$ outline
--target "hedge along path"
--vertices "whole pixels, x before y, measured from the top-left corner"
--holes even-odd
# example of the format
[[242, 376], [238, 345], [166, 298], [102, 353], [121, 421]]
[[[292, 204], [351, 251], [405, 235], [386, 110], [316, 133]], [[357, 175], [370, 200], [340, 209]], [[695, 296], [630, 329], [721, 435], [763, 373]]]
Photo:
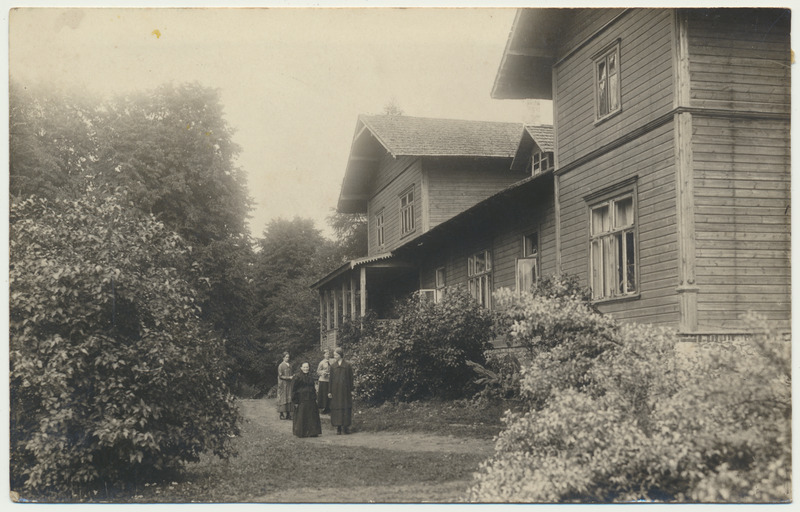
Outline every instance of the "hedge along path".
[[[358, 421], [355, 417], [351, 435], [336, 435], [328, 415], [321, 415], [322, 435], [315, 438], [304, 438], [307, 442], [322, 445], [353, 446], [409, 452], [441, 452], [483, 454], [488, 457], [493, 453], [494, 443], [490, 440], [408, 432], [364, 432], [358, 430]], [[269, 426], [271, 430], [282, 433], [288, 437], [292, 436], [292, 421], [279, 420], [275, 399], [245, 399], [239, 401], [241, 413], [247, 419], [256, 423]]]

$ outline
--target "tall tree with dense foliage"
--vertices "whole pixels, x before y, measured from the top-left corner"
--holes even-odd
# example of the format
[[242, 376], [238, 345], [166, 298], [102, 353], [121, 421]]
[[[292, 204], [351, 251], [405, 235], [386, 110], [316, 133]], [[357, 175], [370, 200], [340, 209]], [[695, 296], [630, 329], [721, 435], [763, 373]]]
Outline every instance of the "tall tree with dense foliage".
[[368, 226], [367, 219], [365, 214], [349, 214], [333, 212], [326, 218], [334, 233], [336, 244], [336, 257], [342, 261], [346, 261], [368, 255]]
[[238, 414], [225, 383], [224, 344], [201, 322], [195, 281], [203, 276], [182, 272], [191, 256], [185, 241], [160, 221], [129, 207], [125, 192], [88, 194], [71, 200], [32, 198], [12, 201], [10, 217], [10, 305], [11, 466], [12, 488], [28, 493], [52, 491], [62, 493], [90, 486], [156, 478], [160, 472], [179, 468], [183, 462], [197, 460], [202, 452], [210, 451], [224, 457], [229, 455], [228, 437], [236, 433]]
[[277, 361], [280, 353], [287, 350], [294, 354], [309, 350], [319, 343], [319, 300], [317, 292], [309, 287], [336, 264], [332, 242], [324, 238], [311, 220], [296, 217], [291, 220], [279, 219], [271, 221], [265, 229], [263, 238], [258, 241], [259, 250], [255, 258], [257, 324], [273, 363]]

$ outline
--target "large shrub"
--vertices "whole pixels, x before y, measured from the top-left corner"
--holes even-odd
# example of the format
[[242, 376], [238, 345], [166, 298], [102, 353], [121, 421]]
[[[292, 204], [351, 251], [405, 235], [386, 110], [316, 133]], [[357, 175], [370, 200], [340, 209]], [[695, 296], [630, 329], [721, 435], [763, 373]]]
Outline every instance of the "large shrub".
[[504, 430], [497, 439], [495, 456], [482, 465], [468, 499], [475, 501], [566, 502], [599, 502], [645, 500], [718, 502], [723, 501], [774, 501], [790, 499], [791, 465], [790, 419], [791, 415], [789, 342], [769, 331], [764, 320], [753, 320], [754, 336], [746, 341], [709, 344], [680, 343], [671, 330], [640, 325], [621, 325], [593, 311], [580, 296], [571, 294], [515, 298], [506, 293], [499, 296], [511, 337], [531, 348], [533, 363], [523, 366], [521, 389], [529, 404], [526, 411], [506, 414]]
[[33, 198], [12, 202], [10, 213], [10, 326], [11, 472], [12, 490], [63, 493], [99, 484], [158, 477], [158, 473], [179, 467], [182, 462], [196, 460], [201, 452], [210, 451], [221, 456], [229, 455], [227, 439], [236, 432], [238, 415], [224, 380], [224, 342], [210, 335], [199, 321], [190, 272], [184, 271], [191, 248], [160, 222], [125, 207], [125, 200], [87, 196], [73, 200], [47, 200]]
[[348, 347], [355, 371], [355, 386], [357, 395], [368, 402], [379, 403], [389, 400], [406, 401], [435, 397], [446, 398], [459, 398], [467, 396], [472, 392], [470, 386], [473, 374], [466, 361], [484, 362], [484, 351], [488, 348], [492, 329], [491, 314], [479, 305], [464, 290], [452, 289], [440, 303], [423, 300], [415, 294], [397, 305], [399, 319], [390, 321], [365, 320], [365, 325], [359, 336], [348, 335]]

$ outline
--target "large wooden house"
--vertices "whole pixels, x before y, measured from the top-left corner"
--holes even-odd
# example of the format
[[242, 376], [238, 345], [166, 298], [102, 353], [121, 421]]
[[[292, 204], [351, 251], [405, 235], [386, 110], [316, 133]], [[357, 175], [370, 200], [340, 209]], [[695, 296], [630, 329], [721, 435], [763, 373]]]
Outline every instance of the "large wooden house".
[[[508, 123], [439, 119], [384, 115], [362, 116], [358, 119], [337, 207], [339, 213], [366, 213], [368, 221], [368, 254], [361, 258], [347, 262], [312, 285], [320, 294], [321, 341], [324, 346], [334, 346], [339, 326], [346, 320], [361, 317], [370, 309], [381, 318], [390, 317], [393, 301], [421, 288], [418, 261], [399, 258], [392, 253], [400, 246], [409, 244], [437, 226], [495, 193], [525, 178], [530, 172], [524, 169], [510, 170], [524, 131], [522, 123]], [[552, 130], [546, 128], [548, 140], [552, 141]]]
[[492, 91], [494, 99], [527, 98], [553, 100], [554, 128], [525, 127], [506, 168], [511, 183], [469, 206], [464, 205], [409, 238], [394, 239], [381, 255], [370, 246], [370, 258], [404, 263], [417, 281], [410, 289], [432, 290], [434, 297], [450, 285], [465, 285], [481, 303], [492, 307], [491, 292], [501, 287], [525, 289], [541, 275], [565, 273], [578, 276], [591, 289], [595, 306], [621, 320], [673, 326], [685, 336], [700, 339], [734, 336], [743, 332], [741, 315], [749, 310], [761, 313], [782, 330], [790, 329], [790, 12], [782, 9], [523, 9], [518, 11]]

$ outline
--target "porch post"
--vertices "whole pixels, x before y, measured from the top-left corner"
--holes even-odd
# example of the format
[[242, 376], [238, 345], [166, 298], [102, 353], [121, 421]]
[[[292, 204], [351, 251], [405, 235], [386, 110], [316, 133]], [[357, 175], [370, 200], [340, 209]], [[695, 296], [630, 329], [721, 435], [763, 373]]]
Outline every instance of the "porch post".
[[334, 329], [338, 329], [339, 325], [339, 298], [337, 293], [335, 289], [332, 289], [331, 292], [333, 296], [334, 304], [333, 318], [334, 324]]
[[319, 315], [318, 320], [320, 331], [320, 342], [321, 346], [323, 345], [325, 336], [324, 319], [324, 308], [323, 291], [318, 289], [319, 297], [319, 303], [320, 311]]
[[350, 277], [350, 289], [351, 299], [350, 303], [351, 309], [351, 320], [354, 320], [356, 317], [356, 287], [355, 278], [352, 274]]
[[343, 278], [341, 286], [342, 316], [341, 314], [343, 323], [346, 320], [348, 313], [346, 306], [347, 306], [347, 280]]
[[360, 312], [362, 320], [366, 314], [366, 267], [361, 267], [360, 272]]

